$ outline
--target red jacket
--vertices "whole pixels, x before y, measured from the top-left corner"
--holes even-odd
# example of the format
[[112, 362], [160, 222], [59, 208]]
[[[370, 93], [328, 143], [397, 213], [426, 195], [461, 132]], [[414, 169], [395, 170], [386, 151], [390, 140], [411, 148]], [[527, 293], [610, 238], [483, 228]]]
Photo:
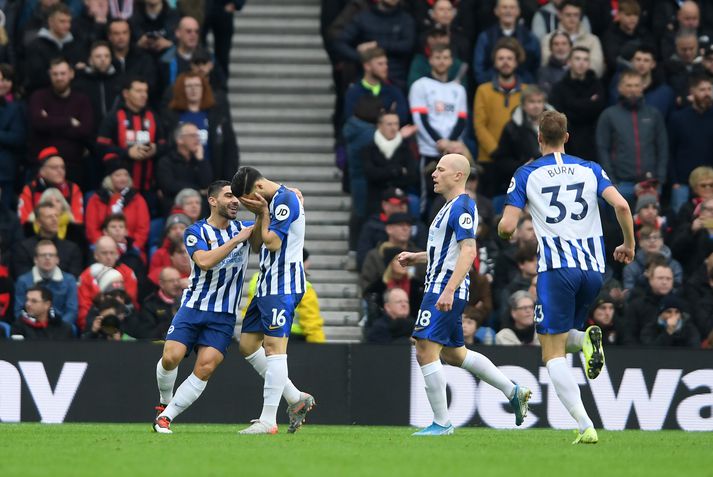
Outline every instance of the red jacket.
[[[79, 309], [77, 323], [80, 330], [84, 330], [87, 314], [92, 305], [92, 301], [97, 294], [101, 292], [96, 280], [91, 273], [90, 266], [80, 275], [78, 286]], [[120, 264], [114, 267], [122, 276], [124, 280], [125, 290], [134, 303], [137, 308], [137, 279], [133, 271], [129, 267], [124, 264]]]
[[[147, 205], [144, 199], [136, 190], [132, 189], [124, 198], [125, 203], [121, 212], [126, 218], [126, 225], [128, 234], [134, 241], [136, 247], [143, 251], [149, 235], [150, 225], [150, 217]], [[87, 205], [85, 229], [88, 242], [93, 245], [102, 235], [102, 224], [106, 217], [112, 213], [112, 207], [123, 197], [119, 192], [111, 194], [103, 189], [90, 198]]]
[[152, 256], [149, 268], [149, 278], [151, 282], [158, 286], [159, 284], [159, 277], [161, 272], [164, 268], [172, 265], [171, 263], [170, 256], [168, 251], [169, 241], [165, 240], [161, 247], [156, 250]]
[[43, 178], [38, 178], [25, 186], [20, 195], [18, 203], [18, 214], [21, 224], [28, 222], [30, 216], [34, 211], [35, 206], [39, 203], [40, 197], [45, 190], [51, 187], [57, 188], [62, 194], [69, 204], [76, 224], [82, 224], [84, 221], [83, 197], [82, 192], [78, 186], [72, 182], [68, 181], [60, 185], [52, 185], [45, 182]]

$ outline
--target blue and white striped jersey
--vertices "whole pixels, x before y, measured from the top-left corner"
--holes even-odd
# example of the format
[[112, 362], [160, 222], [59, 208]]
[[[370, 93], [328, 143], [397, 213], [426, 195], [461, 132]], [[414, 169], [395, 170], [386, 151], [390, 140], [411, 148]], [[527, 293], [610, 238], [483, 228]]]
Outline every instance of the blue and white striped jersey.
[[[241, 296], [242, 288], [247, 267], [250, 244], [246, 241], [240, 244], [224, 259], [210, 270], [204, 271], [193, 262], [188, 288], [184, 290], [180, 305], [199, 310], [226, 313], [237, 313]], [[196, 251], [201, 250], [208, 251], [219, 247], [236, 235], [243, 229], [252, 225], [254, 221], [230, 221], [227, 229], [219, 229], [208, 224], [206, 219], [202, 219], [190, 226], [184, 233], [184, 243], [191, 259]]]
[[[427, 293], [441, 294], [450, 279], [456, 264], [460, 251], [459, 242], [466, 239], [475, 239], [478, 222], [478, 214], [475, 202], [466, 194], [462, 194], [444, 205], [438, 213], [430, 227], [427, 245], [428, 264], [425, 282], [425, 289]], [[468, 274], [465, 278], [453, 296], [460, 299], [468, 300], [470, 279]]]
[[506, 204], [522, 208], [528, 204], [538, 242], [538, 272], [562, 268], [577, 268], [605, 273], [605, 257], [603, 236], [598, 205], [598, 199], [606, 188], [612, 185], [608, 177], [599, 164], [561, 153], [552, 153], [522, 166], [515, 172], [508, 189]]
[[260, 251], [260, 261], [256, 297], [272, 295], [299, 294], [305, 292], [306, 284], [303, 262], [303, 255], [305, 228], [305, 214], [302, 204], [294, 192], [281, 185], [269, 204], [270, 216], [270, 222], [268, 230], [275, 232], [282, 240], [282, 244], [279, 250], [271, 252], [263, 245]]

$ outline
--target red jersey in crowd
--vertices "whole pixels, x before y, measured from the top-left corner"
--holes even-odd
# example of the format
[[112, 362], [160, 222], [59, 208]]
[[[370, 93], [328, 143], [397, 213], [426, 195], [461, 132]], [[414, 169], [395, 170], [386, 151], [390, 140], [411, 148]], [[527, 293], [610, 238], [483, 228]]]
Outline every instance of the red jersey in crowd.
[[101, 189], [88, 200], [86, 215], [86, 236], [90, 243], [94, 244], [102, 235], [102, 225], [107, 216], [121, 212], [125, 217], [128, 236], [134, 240], [134, 246], [143, 251], [149, 235], [150, 227], [150, 217], [148, 207], [143, 197], [134, 189], [122, 194], [121, 192], [111, 193], [105, 189]]
[[70, 206], [76, 224], [82, 224], [84, 220], [83, 197], [82, 192], [78, 186], [72, 182], [66, 180], [63, 184], [57, 185], [48, 184], [43, 178], [38, 178], [25, 186], [20, 195], [18, 203], [18, 214], [21, 224], [25, 224], [29, 219], [39, 201], [42, 194], [46, 189], [53, 187], [60, 191]]

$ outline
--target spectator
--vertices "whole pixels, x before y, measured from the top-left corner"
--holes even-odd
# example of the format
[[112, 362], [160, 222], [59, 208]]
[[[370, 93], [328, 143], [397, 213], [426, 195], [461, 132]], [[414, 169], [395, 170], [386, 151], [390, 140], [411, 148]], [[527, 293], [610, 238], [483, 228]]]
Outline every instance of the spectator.
[[[198, 128], [204, 156], [208, 165], [212, 166], [212, 177], [231, 177], [237, 169], [239, 164], [239, 157], [237, 143], [229, 108], [220, 106], [214, 98], [212, 89], [207, 79], [197, 73], [189, 71], [178, 76], [173, 88], [173, 98], [163, 116], [166, 131], [174, 131], [182, 123], [192, 123]], [[175, 196], [180, 188], [170, 195]], [[201, 189], [208, 187], [204, 185]]]
[[618, 9], [614, 21], [609, 28], [603, 35], [601, 40], [607, 70], [612, 73], [620, 70], [622, 65], [626, 65], [636, 49], [643, 44], [653, 44], [653, 39], [640, 23], [641, 15], [641, 8], [637, 0], [625, 0], [619, 2]]
[[35, 285], [27, 290], [24, 307], [11, 329], [11, 335], [21, 335], [26, 340], [69, 340], [75, 338], [70, 324], [62, 320], [53, 308], [53, 300], [52, 293], [45, 288]]
[[554, 108], [566, 115], [568, 120], [569, 138], [567, 145], [567, 150], [569, 154], [591, 160], [596, 158], [593, 153], [596, 149], [595, 135], [597, 119], [605, 107], [606, 95], [602, 84], [590, 68], [590, 53], [586, 48], [576, 47], [571, 50], [568, 64], [569, 71], [561, 81], [553, 86], [550, 101]]
[[102, 228], [106, 218], [115, 214], [122, 214], [125, 219], [127, 232], [133, 243], [140, 250], [144, 250], [149, 234], [150, 218], [147, 203], [133, 186], [133, 182], [128, 171], [129, 165], [114, 153], [109, 153], [104, 156], [103, 163], [103, 168], [106, 175], [102, 182], [102, 186], [89, 200], [87, 205], [86, 226], [86, 232], [88, 243], [93, 244], [103, 235]]
[[[464, 87], [458, 83], [448, 81], [448, 71], [452, 64], [452, 54], [449, 46], [437, 45], [431, 49], [429, 60], [431, 67], [431, 75], [418, 80], [413, 84], [409, 93], [409, 102], [414, 123], [417, 127], [417, 137], [422, 169], [428, 168], [430, 164], [439, 160], [449, 141], [457, 141], [461, 139], [467, 123], [468, 114], [467, 107], [467, 94]], [[435, 196], [430, 175], [424, 175], [425, 182], [422, 186], [422, 190], [429, 204]]]
[[[203, 78], [207, 79], [213, 91], [217, 104], [227, 104], [227, 98], [226, 94], [227, 88], [227, 79], [226, 74], [220, 67], [216, 67], [214, 59], [208, 51], [199, 47], [194, 52], [190, 60], [190, 72], [197, 73]], [[167, 93], [172, 95], [172, 90], [168, 89]]]
[[530, 345], [539, 346], [539, 341], [535, 329], [534, 315], [535, 305], [533, 300], [527, 291], [517, 291], [510, 296], [508, 300], [509, 311], [511, 320], [510, 325], [500, 330], [496, 335], [495, 340], [495, 344], [508, 346], [517, 345]]
[[[123, 303], [112, 296], [108, 293], [101, 293], [96, 296], [93, 306], [87, 316], [87, 324], [85, 330], [81, 336], [83, 340], [94, 340], [123, 341], [125, 330], [130, 322], [136, 322], [139, 320], [128, 320], [127, 311]], [[121, 291], [121, 283], [119, 280], [115, 285], [114, 291]]]
[[366, 342], [373, 344], [387, 344], [408, 343], [413, 330], [414, 320], [410, 313], [409, 298], [406, 292], [397, 288], [385, 291], [383, 299], [384, 303], [384, 307], [382, 315], [374, 320], [371, 326], [366, 332]]
[[658, 310], [658, 317], [655, 321], [651, 321], [645, 325], [641, 332], [641, 344], [651, 346], [661, 346], [678, 347], [699, 348], [701, 340], [700, 335], [698, 331], [691, 321], [689, 315], [683, 311], [684, 307], [683, 303], [680, 299], [673, 295], [668, 295], [661, 300]]
[[162, 90], [167, 87], [173, 85], [178, 75], [190, 70], [190, 61], [193, 54], [199, 46], [200, 40], [200, 26], [196, 20], [191, 17], [185, 16], [179, 21], [175, 31], [175, 44], [164, 53], [161, 56], [159, 63], [160, 87]]
[[388, 65], [389, 79], [400, 89], [405, 89], [409, 63], [415, 44], [415, 26], [413, 18], [401, 8], [398, 0], [377, 0], [376, 4], [355, 15], [350, 22], [346, 24], [333, 46], [338, 57], [343, 61], [357, 63], [362, 55], [368, 50], [377, 47], [383, 49], [388, 57]]
[[[8, 269], [5, 265], [0, 265], [0, 321], [7, 323], [11, 323], [14, 319], [12, 311], [10, 307], [12, 301], [14, 285]], [[0, 340], [4, 337], [2, 333], [0, 333]]]
[[25, 110], [24, 105], [15, 92], [15, 77], [13, 67], [7, 64], [0, 64], [0, 114], [0, 199], [6, 208], [13, 208], [15, 182], [17, 177], [18, 165], [26, 138]]
[[656, 254], [661, 255], [674, 274], [674, 287], [677, 288], [681, 286], [683, 282], [683, 270], [680, 263], [676, 260], [672, 258], [671, 250], [665, 245], [661, 231], [645, 224], [638, 232], [638, 241], [639, 249], [637, 250], [633, 261], [625, 266], [623, 270], [623, 283], [624, 289], [631, 290], [635, 285], [644, 283], [646, 266], [651, 255]]
[[[60, 239], [67, 239], [82, 247], [85, 243], [84, 238], [84, 229], [81, 223], [78, 223], [70, 206], [60, 191], [57, 188], [51, 187], [45, 190], [39, 197], [38, 203], [49, 203], [53, 205], [58, 212], [59, 224], [57, 235]], [[28, 236], [35, 235], [39, 232], [39, 225], [35, 219], [34, 213], [32, 213], [24, 227]], [[81, 215], [79, 218], [81, 222]]]
[[83, 260], [80, 248], [72, 242], [60, 239], [57, 235], [59, 226], [59, 213], [51, 203], [39, 203], [34, 210], [35, 219], [39, 227], [37, 234], [18, 243], [12, 249], [9, 261], [12, 276], [17, 277], [31, 270], [34, 264], [35, 248], [39, 241], [45, 239], [52, 241], [56, 246], [59, 257], [59, 267], [64, 272], [77, 276], [81, 273]]
[[507, 186], [515, 171], [521, 166], [530, 161], [540, 157], [540, 148], [538, 142], [539, 117], [546, 108], [546, 95], [541, 89], [533, 85], [524, 87], [521, 96], [521, 103], [513, 111], [511, 120], [506, 124], [500, 136], [497, 148], [491, 153], [495, 180], [495, 195], [501, 195], [506, 193]]
[[668, 143], [664, 120], [658, 110], [646, 104], [643, 99], [643, 88], [641, 76], [633, 71], [626, 71], [620, 75], [619, 86], [620, 98], [618, 104], [605, 109], [599, 118], [596, 131], [599, 162], [622, 194], [630, 203], [634, 202], [634, 184], [648, 176], [662, 183], [666, 181], [666, 175], [668, 160]]
[[464, 340], [465, 347], [472, 350], [476, 350], [476, 345], [491, 345], [495, 344], [495, 331], [491, 328], [480, 326], [478, 320], [465, 314], [461, 317]]
[[[695, 274], [686, 286], [685, 293], [686, 302], [692, 311], [692, 315], [693, 323], [696, 325], [701, 336], [705, 337], [710, 335], [713, 330], [713, 270], [708, 271], [707, 267], [703, 266], [706, 272], [705, 279], [697, 283]], [[710, 261], [710, 255], [706, 260], [706, 262]]]
[[347, 120], [352, 117], [359, 101], [364, 95], [372, 95], [379, 98], [384, 110], [390, 110], [398, 114], [401, 124], [408, 124], [410, 121], [408, 104], [401, 90], [388, 82], [389, 68], [386, 52], [380, 46], [364, 50], [360, 55], [364, 75], [362, 79], [353, 83], [346, 92], [344, 107], [344, 119]]
[[648, 280], [648, 285], [645, 292], [639, 296], [633, 296], [626, 307], [622, 340], [624, 345], [635, 345], [641, 343], [640, 338], [642, 330], [651, 322], [655, 322], [661, 302], [665, 297], [673, 292], [674, 278], [673, 272], [670, 266], [657, 262], [653, 262], [647, 269], [646, 276]]
[[[440, 29], [432, 29], [426, 33], [423, 51], [415, 54], [411, 62], [408, 77], [407, 85], [409, 90], [415, 81], [423, 77], [429, 76], [431, 72], [431, 66], [429, 62], [429, 58], [433, 48], [438, 45], [450, 46], [450, 40], [447, 31]], [[467, 87], [467, 79], [465, 72], [467, 65], [457, 57], [454, 56], [452, 64], [448, 71], [448, 81], [458, 81], [465, 87]], [[449, 0], [439, 0], [442, 3]]]
[[[419, 247], [409, 240], [413, 220], [410, 215], [402, 213], [395, 213], [390, 215], [386, 223], [386, 233], [388, 237], [387, 241], [381, 243], [367, 253], [362, 267], [359, 281], [361, 289], [364, 290], [372, 283], [382, 277], [386, 267], [384, 263], [385, 249], [396, 247], [408, 251], [418, 251]], [[422, 277], [425, 275], [424, 268], [421, 264], [417, 269], [417, 275]]]
[[365, 300], [373, 303], [378, 307], [383, 307], [384, 303], [382, 301], [384, 292], [388, 290], [397, 288], [405, 291], [409, 297], [410, 309], [418, 309], [422, 302], [424, 291], [424, 280], [415, 276], [415, 269], [401, 266], [397, 259], [398, 255], [405, 250], [397, 247], [383, 249], [383, 261], [385, 268], [383, 275], [373, 282], [367, 285], [362, 294]]
[[661, 57], [668, 58], [675, 54], [676, 32], [683, 29], [695, 32], [700, 44], [710, 43], [713, 38], [713, 33], [710, 29], [705, 27], [701, 22], [700, 8], [695, 1], [687, 0], [688, 1], [676, 2], [679, 8], [675, 15], [675, 21], [669, 24], [660, 38], [661, 44]]
[[95, 136], [99, 126], [115, 105], [116, 99], [119, 94], [119, 76], [117, 70], [112, 64], [111, 45], [105, 41], [96, 41], [91, 47], [87, 67], [78, 71], [72, 85], [76, 91], [80, 91], [87, 95], [91, 103], [93, 114], [92, 132]]
[[63, 321], [72, 324], [76, 322], [78, 309], [76, 277], [62, 271], [59, 267], [59, 258], [56, 246], [49, 240], [40, 240], [35, 247], [34, 266], [31, 271], [19, 276], [15, 284], [14, 315], [17, 319], [21, 316], [23, 304], [25, 303], [27, 291], [34, 286], [40, 286], [50, 291], [53, 298], [53, 307]]
[[165, 224], [164, 235], [165, 237], [160, 248], [158, 248], [152, 256], [149, 269], [149, 278], [154, 285], [159, 285], [159, 276], [162, 269], [171, 265], [170, 250], [173, 244], [182, 242], [185, 229], [193, 223], [189, 217], [182, 213], [175, 213], [168, 217]]
[[134, 187], [141, 193], [151, 198], [153, 193], [154, 169], [154, 159], [162, 155], [165, 142], [160, 122], [154, 112], [147, 106], [148, 98], [148, 85], [146, 80], [130, 76], [125, 82], [122, 91], [123, 99], [110, 115], [105, 118], [99, 129], [97, 140], [98, 146], [105, 153], [114, 152], [123, 160], [128, 161], [131, 167], [130, 171]]
[[[548, 34], [560, 28], [560, 18], [559, 11], [564, 0], [551, 0], [545, 2], [537, 11], [533, 17], [531, 27], [532, 32], [539, 41]], [[581, 19], [582, 27], [581, 32], [591, 33], [591, 28], [589, 20], [586, 15]], [[544, 2], [538, 2], [541, 4]]]
[[121, 0], [116, 2], [110, 2], [110, 17], [114, 19], [119, 19], [128, 21], [133, 14], [134, 8], [134, 0]]
[[86, 53], [80, 43], [75, 40], [71, 32], [72, 16], [70, 10], [65, 4], [58, 3], [49, 8], [47, 15], [47, 27], [40, 29], [36, 38], [27, 47], [25, 62], [25, 89], [28, 95], [39, 89], [50, 85], [50, 79], [48, 75], [52, 60], [59, 57], [65, 57], [67, 65], [74, 65], [85, 58]]
[[[367, 254], [371, 250], [381, 242], [387, 241], [386, 225], [390, 216], [396, 213], [406, 214], [408, 211], [408, 200], [407, 196], [403, 190], [399, 188], [389, 188], [382, 193], [381, 198], [381, 209], [380, 213], [372, 214], [362, 227], [358, 243], [356, 260], [358, 269], [362, 267]], [[427, 232], [424, 225], [420, 222], [416, 222], [411, 229], [410, 239], [421, 249], [426, 247]]]
[[72, 90], [71, 82], [74, 77], [74, 71], [66, 59], [58, 58], [50, 61], [49, 71], [51, 82], [51, 87], [37, 89], [30, 98], [28, 110], [29, 120], [29, 156], [35, 159], [42, 150], [51, 147], [56, 148], [68, 167], [68, 178], [82, 187], [86, 187], [87, 174], [86, 151], [94, 130], [92, 107], [89, 99], [84, 93]]
[[596, 299], [587, 319], [586, 326], [599, 326], [603, 334], [603, 342], [607, 345], [622, 345], [621, 318], [617, 316], [617, 311], [615, 306], [615, 302], [608, 292], [602, 291]]
[[695, 31], [687, 30], [680, 30], [676, 35], [675, 43], [676, 49], [674, 54], [664, 61], [664, 67], [667, 82], [673, 89], [677, 98], [676, 100], [678, 105], [683, 105], [687, 100], [686, 98], [689, 92], [689, 82], [692, 75], [700, 71], [699, 66], [701, 62], [701, 58], [699, 54], [699, 48], [698, 39]]
[[72, 23], [73, 27], [72, 30], [78, 41], [85, 47], [92, 44], [97, 41], [103, 41], [106, 37], [106, 32], [107, 24], [110, 18], [109, 0], [83, 0], [84, 7], [79, 15], [73, 19]]
[[[494, 173], [491, 155], [497, 147], [503, 129], [511, 117], [513, 110], [520, 104], [523, 85], [520, 77], [516, 74], [517, 66], [524, 59], [524, 52], [517, 42], [509, 38], [502, 38], [493, 49], [493, 67], [496, 73], [492, 81], [482, 84], [477, 88], [474, 105], [474, 119], [475, 133], [478, 143], [478, 162], [482, 164], [484, 168], [485, 181], [488, 185], [484, 195], [493, 196], [493, 190], [500, 184], [494, 184]], [[502, 0], [507, 3], [513, 0]]]
[[[599, 38], [591, 33], [584, 31], [582, 24], [583, 12], [583, 3], [579, 0], [565, 0], [561, 3], [558, 14], [560, 23], [560, 29], [568, 35], [572, 42], [573, 46], [579, 46], [587, 48], [590, 52], [590, 65], [592, 69], [598, 77], [602, 77], [605, 68], [604, 59], [602, 48]], [[542, 39], [541, 43], [542, 51], [542, 63], [546, 65], [551, 53], [550, 37], [555, 33], [550, 33]]]
[[688, 181], [690, 189], [689, 200], [680, 207], [676, 220], [677, 225], [686, 224], [690, 224], [694, 219], [694, 213], [701, 203], [703, 201], [713, 197], [713, 167], [705, 166], [698, 166], [690, 173]]
[[710, 76], [713, 76], [713, 42], [711, 42], [705, 49], [702, 55], [701, 66], [701, 72]]
[[669, 170], [669, 180], [672, 184], [671, 207], [676, 214], [685, 203], [689, 201], [690, 188], [684, 183], [693, 170], [701, 166], [713, 166], [713, 135], [701, 133], [704, 131], [713, 131], [713, 78], [705, 76], [695, 76], [691, 78], [689, 91], [691, 100], [689, 105], [671, 114], [668, 126], [669, 138], [671, 153], [671, 166]]
[[419, 165], [412, 151], [412, 146], [408, 140], [404, 140], [399, 130], [399, 119], [397, 114], [390, 112], [382, 112], [379, 117], [373, 143], [365, 147], [362, 151], [363, 166], [368, 188], [366, 212], [370, 215], [378, 212], [380, 207], [379, 199], [381, 192], [390, 188], [399, 188], [417, 195], [420, 187]]
[[529, 242], [524, 242], [517, 250], [514, 256], [517, 268], [517, 271], [507, 285], [501, 290], [497, 290], [498, 316], [499, 314], [500, 324], [499, 328], [504, 328], [511, 324], [510, 310], [508, 309], [510, 297], [517, 291], [529, 291], [533, 278], [538, 274], [537, 253], [537, 246]]
[[186, 188], [178, 192], [174, 200], [174, 205], [171, 211], [171, 214], [180, 213], [184, 214], [189, 218], [192, 223], [200, 220], [202, 211], [202, 197], [196, 189]]
[[[96, 295], [111, 288], [113, 283], [121, 281], [124, 288], [135, 304], [137, 296], [137, 279], [133, 271], [128, 266], [118, 263], [119, 256], [117, 243], [111, 237], [103, 236], [95, 242], [94, 258], [97, 262], [86, 269], [79, 275], [78, 288], [79, 304], [78, 325], [80, 329], [84, 329], [87, 313], [92, 305], [92, 301]], [[112, 272], [118, 272], [118, 278], [116, 273]]]
[[[665, 78], [662, 69], [657, 67], [656, 56], [656, 51], [651, 47], [644, 44], [636, 48], [630, 62], [633, 70], [640, 74], [643, 82], [645, 103], [658, 109], [666, 120], [674, 109], [676, 96], [672, 88], [665, 82]], [[609, 89], [610, 97], [610, 104], [615, 104], [619, 98], [618, 84], [619, 84], [619, 74], [615, 74]]]
[[234, 31], [234, 14], [242, 9], [247, 0], [221, 0], [210, 2], [210, 8], [207, 9], [205, 21], [203, 24], [203, 43], [206, 43], [208, 31], [212, 31], [213, 35], [213, 43], [217, 62], [221, 70], [227, 75], [229, 75], [230, 58], [230, 52], [232, 45], [232, 39]]
[[532, 82], [541, 63], [541, 51], [538, 39], [522, 24], [518, 21], [521, 11], [517, 0], [497, 0], [494, 10], [498, 23], [481, 32], [476, 43], [473, 62], [476, 85], [480, 85], [494, 80], [500, 72], [497, 67], [495, 58], [497, 46], [503, 38], [509, 38], [516, 41], [522, 47], [522, 52], [518, 57], [518, 62], [515, 66], [518, 75], [526, 82]]
[[117, 245], [117, 251], [119, 258], [117, 263], [124, 264], [133, 270], [139, 284], [144, 285], [144, 281], [146, 277], [146, 258], [144, 252], [136, 246], [132, 238], [127, 235], [126, 218], [122, 213], [107, 215], [102, 225], [102, 232], [104, 236], [111, 237]]
[[[454, 22], [456, 15], [456, 9], [451, 0], [434, 0], [428, 12], [427, 18], [425, 18], [420, 29], [427, 31], [440, 31], [444, 33], [449, 40], [448, 43], [452, 48], [454, 60], [470, 61], [472, 50], [471, 43], [467, 33], [462, 26]], [[419, 45], [425, 44], [424, 38], [428, 33], [419, 36]]]
[[23, 240], [23, 230], [18, 218], [16, 211], [10, 209], [0, 200], [0, 256], [4, 253], [8, 252], [15, 244]]
[[166, 267], [161, 270], [158, 282], [159, 289], [151, 294], [143, 301], [137, 325], [129, 331], [130, 335], [138, 339], [148, 339], [159, 340], [164, 338], [173, 318], [179, 307], [185, 281], [178, 270], [171, 267]]
[[692, 221], [688, 223], [681, 223], [676, 229], [673, 236], [671, 248], [674, 256], [680, 260], [683, 266], [685, 275], [690, 275], [705, 258], [705, 253], [713, 242], [713, 198], [702, 200], [694, 211]]
[[174, 138], [175, 148], [171, 148], [167, 155], [160, 158], [157, 165], [157, 182], [163, 197], [163, 210], [170, 211], [174, 202], [176, 194], [184, 188], [191, 188], [205, 191], [213, 179], [213, 174], [209, 160], [205, 156], [205, 150], [201, 142], [201, 136], [197, 127], [191, 123], [179, 123], [174, 132]]
[[567, 63], [573, 47], [572, 41], [567, 33], [558, 30], [547, 36], [549, 42], [548, 47], [549, 57], [544, 65], [540, 67], [537, 73], [537, 84], [545, 93], [549, 95], [553, 85], [560, 81], [567, 73], [568, 69]]
[[174, 33], [180, 19], [177, 11], [169, 6], [168, 2], [164, 0], [145, 0], [138, 5], [141, 7], [134, 11], [130, 19], [130, 27], [133, 35], [136, 40], [136, 46], [150, 54], [156, 58], [163, 52], [173, 46], [175, 38]]
[[[182, 278], [187, 280], [190, 275], [191, 273], [192, 264], [186, 248], [182, 241], [176, 241], [170, 243], [168, 251], [170, 263], [170, 266], [178, 270], [181, 274]], [[187, 281], [185, 282], [186, 288], [188, 285]]]
[[536, 244], [537, 242], [531, 216], [527, 215], [522, 215], [518, 222], [516, 230], [508, 243], [504, 244], [496, 259], [492, 286], [493, 290], [502, 290], [512, 281], [517, 274], [519, 269], [515, 256], [518, 250], [527, 244]]
[[667, 217], [660, 215], [660, 205], [658, 201], [658, 197], [654, 194], [643, 194], [638, 196], [635, 208], [635, 213], [633, 217], [634, 223], [634, 229], [637, 236], [643, 227], [649, 227], [660, 233], [663, 239], [663, 243], [669, 243], [672, 231], [672, 229], [668, 222]]
[[[109, 22], [107, 30], [107, 38], [112, 50], [112, 63], [119, 76], [118, 83], [123, 84], [128, 77], [134, 77], [143, 79], [148, 85], [152, 96], [156, 96], [157, 76], [157, 71], [156, 66], [152, 57], [138, 48], [132, 47], [130, 24], [124, 19], [116, 19]], [[123, 0], [129, 4], [132, 0]]]

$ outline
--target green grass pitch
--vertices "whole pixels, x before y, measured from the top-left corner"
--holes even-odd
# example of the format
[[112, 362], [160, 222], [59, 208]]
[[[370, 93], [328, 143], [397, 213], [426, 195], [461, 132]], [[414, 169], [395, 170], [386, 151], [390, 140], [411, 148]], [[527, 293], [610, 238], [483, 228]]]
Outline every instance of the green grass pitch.
[[240, 436], [235, 432], [245, 426], [174, 424], [174, 435], [156, 435], [148, 424], [0, 424], [0, 477], [61, 476], [248, 476], [288, 477], [293, 476], [427, 476], [431, 477], [460, 476], [593, 476], [713, 476], [713, 435], [709, 433], [687, 433], [679, 431], [647, 432], [643, 431], [599, 432], [600, 444], [572, 446], [573, 431], [545, 430], [502, 431], [482, 428], [461, 428], [452, 436], [429, 438], [409, 437], [415, 429], [399, 427], [306, 426], [293, 436], [285, 433], [287, 425], [281, 426], [281, 434], [274, 436]]

